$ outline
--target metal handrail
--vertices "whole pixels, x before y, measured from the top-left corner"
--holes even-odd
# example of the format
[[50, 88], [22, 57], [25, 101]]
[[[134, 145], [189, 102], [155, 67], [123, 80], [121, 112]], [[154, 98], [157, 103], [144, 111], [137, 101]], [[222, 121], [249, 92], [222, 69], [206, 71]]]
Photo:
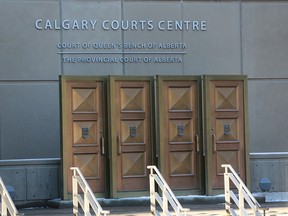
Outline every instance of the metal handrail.
[[[91, 215], [90, 210], [90, 206], [94, 212], [96, 216], [105, 216], [111, 213], [108, 211], [104, 211], [99, 203], [95, 197], [94, 194], [88, 184], [78, 167], [72, 167], [69, 169], [73, 170], [72, 182], [73, 192], [73, 213], [75, 216], [78, 215], [78, 205], [80, 204], [84, 212], [84, 216], [89, 216]], [[78, 191], [78, 186], [81, 186], [80, 187], [83, 192], [82, 197], [81, 195]]]
[[8, 211], [11, 216], [16, 216], [25, 215], [22, 213], [18, 213], [18, 211], [15, 206], [5, 185], [1, 177], [0, 178], [0, 186], [1, 204], [1, 216], [6, 216], [8, 215]]
[[[231, 165], [227, 164], [222, 164], [221, 167], [225, 168], [224, 178], [225, 194], [225, 207], [226, 211], [233, 215], [237, 215], [234, 210], [230, 205], [231, 197], [239, 209], [239, 215], [243, 215], [248, 216], [248, 214], [246, 210], [244, 204], [245, 200], [253, 211], [253, 215], [256, 216], [260, 216], [262, 215], [259, 210], [261, 209], [260, 205], [240, 178]], [[238, 198], [232, 190], [230, 190], [230, 181], [235, 185], [238, 190]], [[267, 209], [262, 209], [264, 212], [264, 216]]]
[[[188, 211], [191, 209], [187, 208], [183, 208], [166, 182], [159, 171], [156, 166], [147, 166], [147, 169], [150, 169], [149, 181], [150, 183], [150, 205], [151, 215], [160, 215], [159, 211], [156, 208], [156, 200], [162, 209], [164, 215], [167, 216], [171, 215], [168, 208], [168, 204], [170, 204], [175, 212], [177, 216], [186, 216]], [[163, 198], [160, 196], [158, 192], [155, 191], [155, 181], [161, 190]]]

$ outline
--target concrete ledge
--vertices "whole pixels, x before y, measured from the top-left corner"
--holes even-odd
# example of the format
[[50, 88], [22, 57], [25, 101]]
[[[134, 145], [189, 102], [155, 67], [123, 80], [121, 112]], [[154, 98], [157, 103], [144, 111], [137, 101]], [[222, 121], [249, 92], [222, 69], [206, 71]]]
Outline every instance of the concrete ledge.
[[257, 153], [250, 153], [250, 159], [273, 159], [286, 158], [287, 160], [288, 156], [288, 152], [261, 152]]
[[288, 202], [288, 192], [259, 192], [260, 193], [255, 193], [259, 196], [265, 197], [264, 198], [266, 203], [283, 202]]
[[60, 165], [61, 161], [61, 159], [59, 158], [45, 158], [41, 159], [41, 158], [39, 159], [14, 159], [4, 160], [0, 160], [0, 165], [1, 167], [10, 166], [17, 166], [34, 165], [48, 165], [53, 164]]

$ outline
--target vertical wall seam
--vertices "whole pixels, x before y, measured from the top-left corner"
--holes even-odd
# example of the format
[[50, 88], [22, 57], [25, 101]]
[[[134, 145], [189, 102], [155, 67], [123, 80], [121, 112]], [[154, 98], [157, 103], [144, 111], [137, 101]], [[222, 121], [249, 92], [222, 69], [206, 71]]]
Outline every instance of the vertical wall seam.
[[242, 23], [243, 25], [242, 20], [242, 0], [239, 0], [239, 20], [240, 36], [240, 74], [243, 75], [244, 75], [243, 68], [243, 28]]
[[[59, 19], [62, 24], [63, 17], [62, 16], [62, 0], [59, 0]], [[62, 59], [63, 57], [63, 53], [59, 54], [60, 56], [60, 67], [61, 71], [60, 74], [63, 75], [64, 75], [64, 67]], [[60, 42], [62, 45], [63, 41], [63, 29], [61, 29], [60, 32]], [[61, 53], [63, 51], [62, 47], [61, 49]]]
[[[180, 1], [181, 9], [181, 20], [184, 20], [184, 12], [183, 8], [184, 8], [183, 2], [182, 0]], [[182, 67], [182, 75], [184, 75], [185, 67], [185, 63], [183, 60]], [[181, 38], [183, 44], [184, 42], [184, 33], [185, 32], [181, 31]], [[185, 55], [182, 55], [182, 58], [185, 58]], [[183, 51], [184, 51], [183, 47], [182, 50]]]
[[[121, 0], [121, 20], [124, 20], [124, 0]], [[125, 64], [123, 61], [122, 66], [122, 74], [125, 75], [126, 75], [126, 71]], [[122, 44], [124, 44], [124, 32], [122, 29], [121, 34], [121, 40]], [[122, 53], [124, 54], [121, 54], [123, 58], [125, 56], [124, 51], [124, 49], [122, 45]]]

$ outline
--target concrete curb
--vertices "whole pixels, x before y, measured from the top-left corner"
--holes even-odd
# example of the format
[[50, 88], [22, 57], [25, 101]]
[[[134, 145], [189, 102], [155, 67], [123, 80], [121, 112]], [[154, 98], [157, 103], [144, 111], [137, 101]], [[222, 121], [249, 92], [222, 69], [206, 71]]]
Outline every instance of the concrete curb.
[[[107, 199], [103, 198], [97, 199], [99, 203], [102, 207], [115, 207], [136, 206], [149, 206], [150, 204], [150, 198], [148, 197], [135, 197], [133, 198], [113, 198]], [[194, 195], [196, 196], [190, 195], [192, 196], [181, 196], [177, 197], [177, 198], [181, 204], [185, 205], [190, 204], [214, 204], [225, 203], [225, 199], [224, 195], [210, 196], [204, 196]], [[53, 208], [72, 208], [73, 204], [72, 200], [53, 199], [48, 201], [48, 207]], [[259, 203], [265, 203], [265, 196], [261, 195], [262, 194], [258, 194], [254, 196]]]

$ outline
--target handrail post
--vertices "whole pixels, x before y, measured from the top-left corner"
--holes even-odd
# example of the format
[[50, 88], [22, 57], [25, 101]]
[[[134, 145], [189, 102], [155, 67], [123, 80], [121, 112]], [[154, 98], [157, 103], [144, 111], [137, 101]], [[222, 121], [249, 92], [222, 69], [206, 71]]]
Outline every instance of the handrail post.
[[228, 169], [229, 168], [225, 167], [224, 179], [224, 183], [225, 197], [225, 209], [227, 213], [230, 211], [230, 207], [231, 203], [230, 198], [230, 187], [229, 176]]
[[150, 187], [150, 207], [151, 215], [155, 215], [156, 205], [155, 190], [155, 182], [154, 178], [153, 169], [150, 169], [149, 179]]
[[163, 211], [164, 215], [169, 215], [168, 211], [169, 213], [168, 204], [168, 200], [166, 196], [166, 186], [164, 186], [163, 193], [162, 197], [163, 195]]
[[78, 187], [76, 175], [76, 170], [73, 170], [72, 185], [73, 190], [72, 188], [73, 207], [73, 213], [75, 216], [78, 215], [78, 196], [77, 198], [78, 194]]
[[242, 183], [240, 183], [239, 194], [239, 211], [240, 215], [244, 215], [244, 198], [243, 191], [243, 187]]
[[6, 202], [4, 200], [4, 196], [6, 195], [4, 191], [1, 197], [1, 212], [3, 216], [7, 216], [7, 209]]
[[84, 197], [84, 215], [87, 216], [89, 215], [90, 211], [90, 206], [88, 196], [87, 186], [85, 184]]

